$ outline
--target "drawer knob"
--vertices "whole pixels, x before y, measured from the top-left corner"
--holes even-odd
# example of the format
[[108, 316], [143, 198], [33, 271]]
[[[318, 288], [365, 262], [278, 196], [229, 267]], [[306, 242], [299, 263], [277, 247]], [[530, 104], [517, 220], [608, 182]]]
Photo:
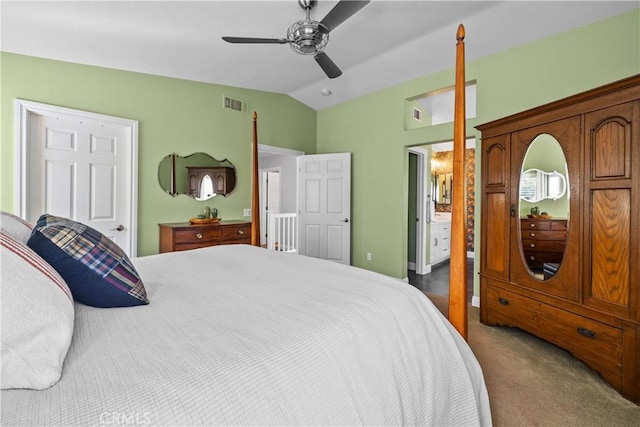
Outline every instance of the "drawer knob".
[[533, 261], [537, 260], [536, 259], [534, 256], [530, 256], [530, 260]]
[[498, 302], [502, 305], [509, 305], [509, 300], [503, 297], [499, 297], [498, 300]]
[[204, 236], [200, 233], [197, 233], [196, 236], [198, 239], [202, 239], [203, 237]]
[[535, 237], [536, 234], [534, 233], [530, 233], [530, 237]]
[[585, 337], [590, 338], [594, 338], [596, 334], [592, 331], [586, 328], [582, 327], [578, 327], [577, 330], [578, 333]]
[[535, 228], [536, 226], [536, 224], [535, 223], [531, 223], [530, 226], [530, 228]]
[[535, 243], [531, 243], [530, 246], [531, 248], [535, 248], [536, 244]]
[[244, 230], [239, 230], [238, 229], [237, 234], [242, 235], [244, 234]]

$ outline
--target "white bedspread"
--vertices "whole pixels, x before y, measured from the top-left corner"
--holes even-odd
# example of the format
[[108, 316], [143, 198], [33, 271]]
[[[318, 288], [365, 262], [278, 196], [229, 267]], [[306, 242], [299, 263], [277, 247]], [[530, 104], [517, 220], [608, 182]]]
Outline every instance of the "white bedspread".
[[101, 309], [77, 304], [74, 336], [60, 382], [46, 391], [2, 390], [1, 425], [413, 425], [491, 425], [489, 403], [480, 367], [466, 344], [422, 292], [401, 281], [360, 269], [293, 254], [278, 253], [244, 245], [224, 246], [139, 258], [133, 260], [145, 283], [151, 304], [144, 307]]

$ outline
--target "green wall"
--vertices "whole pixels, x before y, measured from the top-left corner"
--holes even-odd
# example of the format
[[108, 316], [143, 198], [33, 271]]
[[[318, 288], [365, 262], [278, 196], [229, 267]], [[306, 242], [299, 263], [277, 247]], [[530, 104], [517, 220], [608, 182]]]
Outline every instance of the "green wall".
[[[407, 243], [408, 146], [452, 140], [452, 124], [444, 124], [405, 131], [404, 110], [406, 99], [454, 84], [454, 69], [401, 84], [318, 112], [318, 129], [317, 152], [352, 151], [352, 259], [354, 265], [378, 271], [399, 278], [406, 277]], [[467, 63], [466, 80], [477, 80], [477, 117], [467, 121], [467, 136], [481, 137], [474, 126], [632, 75], [640, 73], [640, 14], [637, 10], [562, 34]], [[476, 206], [476, 247], [480, 248], [479, 219], [481, 208]], [[469, 49], [473, 44], [473, 30], [467, 28], [467, 56], [474, 54]], [[454, 55], [456, 28], [451, 27], [451, 48]], [[480, 183], [480, 167], [476, 167], [476, 182]], [[366, 252], [371, 252], [373, 260], [366, 262]], [[479, 184], [476, 188], [476, 201], [480, 201]], [[477, 164], [480, 165], [480, 150], [476, 150]]]
[[[0, 209], [14, 212], [14, 164], [13, 144], [14, 102], [16, 98], [126, 118], [139, 121], [139, 181], [138, 204], [139, 216], [138, 255], [154, 254], [158, 251], [158, 223], [185, 221], [201, 212], [205, 206], [217, 207], [223, 219], [240, 219], [244, 208], [251, 208], [251, 164], [252, 112], [257, 110], [259, 143], [315, 153], [316, 139], [316, 111], [285, 95], [175, 79], [49, 60], [6, 53], [2, 53], [0, 77], [1, 139], [0, 177], [1, 181]], [[186, 196], [171, 197], [163, 192], [158, 183], [158, 166], [163, 157], [173, 152], [184, 155], [203, 151], [219, 159], [227, 159], [237, 167], [237, 187], [228, 197], [217, 197], [212, 200], [199, 202]], [[248, 106], [246, 113], [223, 109], [223, 94], [247, 102]]]

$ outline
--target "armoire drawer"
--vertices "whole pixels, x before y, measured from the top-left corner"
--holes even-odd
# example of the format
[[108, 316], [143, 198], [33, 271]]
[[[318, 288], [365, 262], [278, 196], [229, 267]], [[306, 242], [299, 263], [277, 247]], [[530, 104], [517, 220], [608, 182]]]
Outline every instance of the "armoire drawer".
[[619, 384], [622, 376], [622, 330], [616, 327], [596, 321], [580, 315], [554, 307], [500, 288], [490, 286], [487, 290], [488, 318], [488, 323], [504, 324], [521, 328], [564, 348], [583, 361], [592, 368], [598, 371], [611, 382]]

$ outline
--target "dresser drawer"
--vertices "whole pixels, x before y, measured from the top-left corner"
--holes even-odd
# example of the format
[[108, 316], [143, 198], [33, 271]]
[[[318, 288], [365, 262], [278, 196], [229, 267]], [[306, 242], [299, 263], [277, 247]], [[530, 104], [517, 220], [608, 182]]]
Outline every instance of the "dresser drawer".
[[227, 226], [222, 229], [222, 241], [226, 243], [239, 243], [250, 242], [251, 230], [251, 224], [241, 224], [239, 225]]
[[524, 234], [525, 230], [562, 230], [566, 231], [567, 227], [567, 220], [540, 219], [524, 219], [524, 218], [520, 220], [522, 231]]
[[193, 229], [177, 230], [174, 233], [175, 244], [200, 244], [202, 243], [216, 241], [220, 239], [222, 235], [220, 228], [197, 228]]
[[523, 239], [522, 242], [524, 252], [533, 251], [537, 251], [563, 253], [565, 246], [565, 241], [553, 241], [535, 240]]
[[622, 330], [616, 327], [593, 320], [534, 300], [500, 288], [491, 287], [487, 288], [487, 301], [482, 303], [488, 304], [488, 324], [502, 324], [519, 327], [564, 348], [583, 361], [592, 368], [598, 371], [610, 381], [620, 383], [622, 374]]
[[522, 230], [521, 233], [523, 239], [542, 240], [558, 240], [564, 242], [566, 239], [567, 234], [565, 230]]

